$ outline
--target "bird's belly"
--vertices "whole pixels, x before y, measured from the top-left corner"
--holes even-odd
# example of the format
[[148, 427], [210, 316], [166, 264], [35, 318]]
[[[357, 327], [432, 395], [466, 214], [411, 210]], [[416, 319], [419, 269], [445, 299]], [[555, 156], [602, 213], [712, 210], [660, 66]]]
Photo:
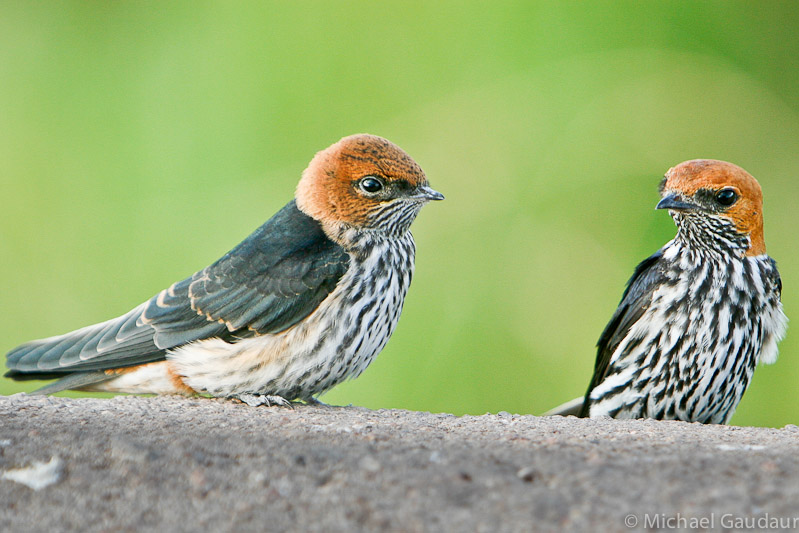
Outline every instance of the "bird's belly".
[[354, 275], [357, 282], [341, 285], [306, 319], [280, 333], [257, 336], [230, 343], [217, 338], [193, 343], [170, 352], [167, 357], [186, 384], [199, 392], [220, 396], [246, 393], [278, 395], [288, 399], [309, 399], [343, 381], [358, 376], [386, 344], [398, 321], [410, 277], [393, 272], [384, 280], [364, 289], [367, 277]]

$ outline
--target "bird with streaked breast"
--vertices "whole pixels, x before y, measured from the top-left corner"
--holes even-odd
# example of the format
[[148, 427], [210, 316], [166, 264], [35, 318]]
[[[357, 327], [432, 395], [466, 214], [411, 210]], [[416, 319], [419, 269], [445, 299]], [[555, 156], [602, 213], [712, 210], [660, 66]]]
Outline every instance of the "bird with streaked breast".
[[596, 417], [673, 419], [709, 423], [728, 423], [750, 382], [757, 363], [774, 363], [788, 322], [781, 305], [781, 280], [774, 260], [765, 253], [761, 188], [755, 178], [738, 166], [718, 160], [690, 160], [671, 168], [661, 183], [659, 209], [668, 209], [678, 228], [677, 236], [636, 268], [620, 304], [600, 338], [594, 374], [586, 395], [547, 413]]
[[298, 184], [294, 199], [219, 261], [172, 286], [118, 318], [62, 335], [23, 344], [7, 354], [8, 376], [14, 379], [60, 379], [36, 392], [49, 393], [70, 389], [134, 393], [185, 394], [198, 393], [239, 399], [251, 405], [287, 404], [294, 398], [313, 403], [316, 396], [348, 378], [357, 377], [381, 351], [397, 325], [414, 270], [415, 244], [409, 228], [422, 207], [431, 200], [443, 200], [443, 196], [431, 188], [421, 167], [397, 145], [377, 136], [362, 134], [346, 137], [315, 155]]

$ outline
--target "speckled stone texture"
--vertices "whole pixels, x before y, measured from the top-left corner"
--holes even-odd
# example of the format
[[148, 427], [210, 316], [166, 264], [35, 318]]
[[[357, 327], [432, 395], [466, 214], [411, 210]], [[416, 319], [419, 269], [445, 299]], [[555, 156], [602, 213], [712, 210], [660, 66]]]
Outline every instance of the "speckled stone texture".
[[[17, 395], [0, 399], [0, 531], [560, 531], [640, 531], [646, 526], [691, 525], [687, 520], [712, 519], [716, 529], [723, 529], [725, 519], [791, 519], [799, 516], [799, 427], [775, 429], [710, 426], [676, 422], [596, 420], [509, 415], [460, 416], [352, 407], [253, 407], [220, 400], [130, 396], [111, 399], [71, 399]], [[6, 472], [48, 462], [58, 458], [57, 481], [37, 490], [1, 476]]]

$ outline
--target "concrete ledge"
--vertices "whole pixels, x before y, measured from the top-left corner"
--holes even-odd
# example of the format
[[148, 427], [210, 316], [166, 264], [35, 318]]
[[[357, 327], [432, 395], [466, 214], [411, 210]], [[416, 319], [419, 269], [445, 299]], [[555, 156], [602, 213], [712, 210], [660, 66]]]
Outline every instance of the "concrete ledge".
[[[16, 396], [0, 397], [0, 531], [357, 531], [361, 530], [432, 531], [629, 530], [669, 519], [713, 519], [715, 528], [725, 527], [724, 519], [791, 519], [799, 516], [799, 427], [772, 429], [712, 426], [674, 422], [597, 420], [508, 415], [465, 416], [357, 408], [257, 408], [217, 400], [164, 397], [120, 397], [109, 400]], [[36, 491], [24, 483], [25, 475], [44, 484]]]

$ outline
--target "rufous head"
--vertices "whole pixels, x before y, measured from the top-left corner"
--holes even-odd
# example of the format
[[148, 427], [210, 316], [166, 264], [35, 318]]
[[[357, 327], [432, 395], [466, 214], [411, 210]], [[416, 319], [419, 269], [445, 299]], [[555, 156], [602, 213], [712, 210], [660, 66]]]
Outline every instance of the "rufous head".
[[733, 164], [719, 160], [699, 159], [684, 162], [670, 169], [661, 183], [660, 190], [662, 198], [656, 208], [661, 209], [669, 209], [679, 226], [686, 222], [690, 223], [692, 217], [713, 218], [726, 223], [720, 227], [732, 226], [738, 234], [749, 238], [749, 245], [745, 255], [754, 256], [766, 253], [763, 231], [763, 205], [761, 188], [756, 179], [743, 169]]
[[422, 206], [430, 200], [443, 200], [443, 195], [430, 188], [425, 174], [418, 164], [398, 146], [383, 138], [367, 134], [356, 134], [342, 139], [324, 150], [318, 152], [304, 172], [296, 190], [296, 201], [299, 209], [323, 224], [345, 224], [354, 228], [398, 231], [406, 230]]

